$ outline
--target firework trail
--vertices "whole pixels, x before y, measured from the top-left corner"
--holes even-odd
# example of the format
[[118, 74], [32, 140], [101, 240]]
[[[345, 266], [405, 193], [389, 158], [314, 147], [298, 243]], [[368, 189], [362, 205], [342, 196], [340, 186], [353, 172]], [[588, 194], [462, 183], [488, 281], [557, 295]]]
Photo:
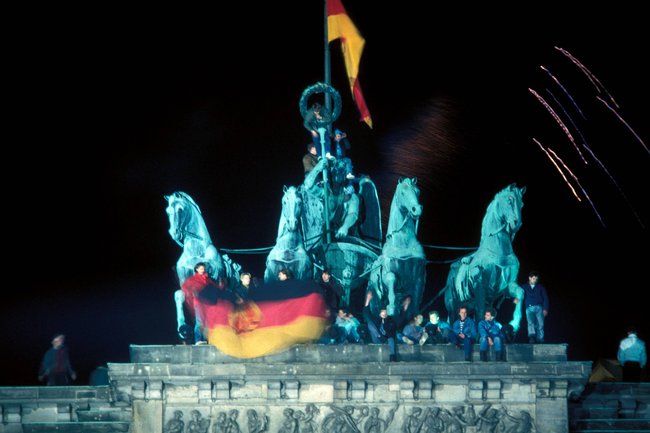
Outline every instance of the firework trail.
[[[552, 97], [556, 104], [561, 108], [563, 112], [569, 120], [577, 132], [579, 134], [582, 141], [582, 147], [586, 149], [590, 148], [588, 146], [585, 138], [569, 114], [563, 106], [550, 90], [547, 88], [546, 90], [548, 94]], [[590, 153], [592, 153], [590, 149]]]
[[648, 153], [650, 153], [650, 151], [644, 142], [638, 135], [623, 118], [619, 115], [617, 111], [613, 109], [610, 105], [607, 104], [607, 102], [598, 96], [595, 97], [600, 101], [617, 116], [618, 119], [628, 128], [641, 144]]
[[633, 206], [629, 200], [627, 196], [611, 174], [604, 165], [595, 155], [590, 148], [586, 147], [592, 157], [597, 163], [600, 167], [608, 176], [612, 182], [616, 187], [622, 196], [633, 213], [638, 222], [642, 228], [646, 228], [642, 221], [640, 217]]
[[576, 58], [567, 51], [559, 47], [554, 47], [559, 51], [567, 57], [583, 72], [596, 88], [599, 93], [601, 93], [601, 90], [606, 93], [608, 97], [617, 108], [621, 108], [619, 106], [611, 95], [594, 74], [588, 69]]
[[571, 101], [576, 109], [585, 120], [587, 119], [571, 95], [559, 81], [547, 68], [540, 64], [540, 68], [546, 72], [555, 82], [561, 89]]
[[[558, 47], [554, 47], [574, 63], [586, 76], [600, 95], [595, 95], [597, 99], [616, 115], [620, 122], [624, 124], [628, 129], [641, 144], [648, 154], [650, 151], [642, 139], [622, 117], [617, 110], [619, 106], [595, 75], [588, 70], [583, 64], [567, 51]], [[545, 90], [555, 103], [557, 109], [558, 105], [564, 114], [563, 119], [568, 118], [570, 124], [581, 140], [581, 146], [593, 159], [598, 167], [606, 174], [622, 196], [641, 227], [645, 229], [645, 225], [621, 187], [603, 163], [595, 154], [588, 144], [584, 136], [563, 105], [550, 89], [546, 88]], [[580, 190], [592, 208], [602, 225], [605, 226], [604, 221], [594, 203], [580, 183], [578, 179], [551, 148], [544, 148], [539, 141], [533, 138], [534, 142], [540, 147], [553, 164], [571, 190], [577, 200], [581, 201], [576, 190]], [[548, 111], [564, 131], [571, 141], [585, 163], [587, 162], [577, 147], [568, 129], [562, 122], [557, 112], [539, 95], [529, 88], [529, 90]], [[585, 116], [570, 93], [550, 71], [545, 66], [539, 65], [561, 89], [585, 120]], [[608, 97], [612, 105], [605, 101]], [[577, 184], [574, 189], [572, 180]]]
[[[545, 149], [541, 143], [537, 139], [533, 138], [533, 140], [546, 155], [553, 164], [571, 190], [576, 199], [581, 202], [582, 201], [576, 191], [567, 178], [562, 168], [567, 171], [578, 186], [590, 204], [601, 224], [605, 227], [605, 224], [601, 216], [587, 193], [580, 183], [577, 177], [566, 165], [563, 161], [555, 152], [550, 149]], [[556, 161], [558, 161], [562, 164], [561, 168]]]
[[533, 138], [533, 140], [547, 156], [556, 168], [568, 186], [571, 190], [576, 199], [580, 202], [582, 201], [562, 170], [558, 165], [553, 158], [537, 139]]
[[[584, 137], [580, 131], [562, 105], [548, 88], [547, 91], [555, 101], [562, 109], [564, 113], [569, 119], [574, 127], [580, 135], [584, 143], [582, 145], [585, 150], [589, 152], [594, 161], [596, 161], [597, 165], [606, 173], [609, 178], [616, 187], [628, 205], [635, 216], [640, 225], [645, 228], [645, 227], [640, 217], [624, 192], [618, 183], [609, 171], [602, 162], [595, 154], [591, 148], [587, 145]], [[605, 101], [601, 99], [602, 102], [606, 104]]]
[[572, 177], [590, 204], [592, 208], [596, 214], [603, 227], [605, 227], [605, 224], [600, 214], [597, 210], [593, 202], [590, 198], [586, 191], [582, 186], [579, 181], [577, 177], [566, 165], [563, 161], [554, 151], [549, 148], [548, 150], [553, 156], [557, 160], [561, 163], [564, 168]]
[[533, 89], [529, 88], [529, 90], [548, 111], [560, 126], [574, 146], [576, 150], [585, 164], [588, 164], [582, 153], [578, 147], [572, 135], [568, 129], [557, 114], [543, 98], [536, 92]]

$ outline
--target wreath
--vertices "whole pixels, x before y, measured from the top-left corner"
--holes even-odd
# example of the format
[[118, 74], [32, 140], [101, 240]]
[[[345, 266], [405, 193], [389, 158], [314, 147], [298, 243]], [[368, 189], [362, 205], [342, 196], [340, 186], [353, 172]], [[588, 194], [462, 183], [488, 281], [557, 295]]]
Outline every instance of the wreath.
[[335, 121], [340, 116], [342, 103], [340, 93], [334, 88], [327, 84], [319, 82], [308, 87], [302, 93], [299, 103], [300, 112], [304, 120], [309, 113], [310, 109], [308, 103], [311, 96], [315, 94], [322, 93], [330, 95], [333, 100], [333, 110], [329, 113], [323, 112], [323, 120], [314, 120], [318, 127], [326, 127]]

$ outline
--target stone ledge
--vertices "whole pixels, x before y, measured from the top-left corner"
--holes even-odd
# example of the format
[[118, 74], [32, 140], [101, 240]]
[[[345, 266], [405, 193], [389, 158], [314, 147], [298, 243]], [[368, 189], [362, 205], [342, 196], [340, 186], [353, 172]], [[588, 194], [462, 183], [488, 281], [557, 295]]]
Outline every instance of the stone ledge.
[[[276, 354], [253, 359], [235, 358], [221, 353], [216, 347], [209, 345], [196, 346], [182, 345], [130, 345], [130, 359], [132, 363], [163, 364], [243, 364], [253, 362], [278, 362], [295, 364], [300, 363], [354, 363], [389, 362], [388, 345], [370, 344], [365, 345], [355, 344], [334, 345], [300, 344]], [[567, 362], [567, 344], [512, 344], [505, 346], [506, 358], [509, 362]], [[464, 360], [463, 351], [452, 345], [412, 345], [398, 344], [398, 351], [400, 362], [452, 362]], [[474, 361], [479, 361], [479, 347], [477, 343], [474, 347], [473, 357]]]
[[186, 382], [192, 382], [203, 379], [212, 380], [225, 379], [232, 380], [263, 381], [271, 378], [284, 380], [294, 378], [310, 381], [327, 381], [342, 378], [357, 378], [369, 381], [385, 381], [387, 377], [397, 378], [401, 377], [426, 378], [441, 381], [460, 378], [470, 378], [525, 379], [530, 378], [575, 379], [588, 377], [591, 371], [591, 362], [545, 362], [523, 363], [497, 362], [404, 362], [386, 363], [376, 362], [359, 364], [341, 363], [304, 364], [266, 363], [249, 361], [245, 364], [116, 364], [108, 363], [110, 380], [154, 380]]
[[110, 396], [109, 386], [44, 386], [42, 387], [0, 387], [0, 400], [4, 403], [9, 403], [31, 401], [46, 401], [50, 400], [76, 402], [108, 401]]
[[16, 430], [25, 433], [50, 433], [54, 432], [61, 433], [96, 433], [129, 432], [131, 423], [127, 422], [53, 422], [49, 423], [22, 423], [22, 430]]

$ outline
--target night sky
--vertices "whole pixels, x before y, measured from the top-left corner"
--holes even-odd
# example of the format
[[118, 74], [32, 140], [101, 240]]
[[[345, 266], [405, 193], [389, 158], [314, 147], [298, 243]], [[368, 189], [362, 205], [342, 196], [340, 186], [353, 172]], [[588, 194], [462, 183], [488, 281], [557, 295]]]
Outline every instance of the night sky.
[[[66, 333], [79, 384], [87, 383], [91, 370], [110, 362], [129, 362], [129, 344], [176, 344], [173, 267], [182, 251], [169, 235], [164, 195], [184, 190], [199, 204], [216, 248], [260, 248], [275, 244], [283, 185], [299, 185], [303, 178], [301, 159], [309, 139], [297, 106], [303, 89], [323, 79], [323, 9], [319, 1], [294, 4], [232, 5], [220, 10], [84, 11], [85, 19], [73, 20], [66, 10], [41, 11], [13, 39], [5, 64], [11, 71], [11, 139], [5, 134], [4, 184], [10, 198], [4, 201], [5, 277], [0, 318], [2, 354], [0, 386], [37, 385], [37, 368], [54, 332]], [[342, 95], [343, 113], [335, 125], [348, 133], [356, 173], [369, 175], [377, 185], [386, 216], [398, 177], [417, 177], [424, 209], [418, 239], [425, 245], [476, 247], [479, 243], [482, 217], [495, 194], [512, 182], [525, 189], [522, 226], [512, 244], [520, 261], [520, 284], [531, 269], [538, 270], [551, 298], [546, 342], [568, 344], [570, 360], [612, 359], [629, 323], [638, 324], [640, 336], [648, 342], [647, 297], [649, 153], [644, 146], [650, 145], [647, 23], [639, 9], [623, 8], [570, 16], [559, 8], [525, 11], [498, 9], [443, 11], [428, 2], [347, 1], [344, 6], [366, 40], [359, 79], [375, 126], [372, 130], [360, 121], [350, 93], [338, 42], [331, 43], [332, 84]], [[461, 256], [457, 251], [427, 249], [427, 302], [444, 286], [449, 264], [438, 263]], [[589, 198], [571, 181], [582, 201], [576, 199], [564, 179], [533, 139], [552, 149], [572, 171]], [[528, 88], [542, 96], [564, 122], [589, 163], [585, 165], [564, 131]], [[255, 276], [263, 276], [265, 255], [230, 255]], [[594, 75], [589, 76], [556, 47], [566, 50]], [[584, 150], [585, 143], [600, 162]]]

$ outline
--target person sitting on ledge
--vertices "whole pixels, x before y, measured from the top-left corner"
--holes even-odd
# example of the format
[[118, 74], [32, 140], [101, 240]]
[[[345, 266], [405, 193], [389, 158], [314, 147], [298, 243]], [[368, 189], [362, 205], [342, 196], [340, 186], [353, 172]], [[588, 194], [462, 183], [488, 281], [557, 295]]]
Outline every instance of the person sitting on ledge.
[[422, 325], [423, 320], [423, 316], [420, 314], [418, 314], [413, 317], [403, 329], [401, 333], [398, 333], [398, 340], [410, 345], [416, 344], [423, 345], [426, 341], [428, 337]]
[[477, 336], [477, 332], [475, 323], [468, 315], [468, 308], [462, 305], [459, 309], [459, 318], [455, 321], [449, 334], [449, 341], [458, 347], [462, 347], [464, 350], [465, 361], [472, 362], [472, 354], [473, 344]]
[[339, 343], [359, 343], [361, 339], [358, 330], [360, 323], [347, 308], [339, 308], [337, 316], [334, 324], [342, 331], [340, 336]]
[[427, 343], [432, 344], [443, 344], [449, 342], [448, 337], [451, 327], [448, 322], [440, 320], [440, 316], [438, 311], [434, 310], [429, 313], [429, 322], [426, 323], [424, 327], [427, 334]]
[[368, 328], [368, 332], [370, 336], [372, 343], [377, 344], [388, 343], [389, 347], [389, 357], [390, 361], [397, 361], [396, 344], [396, 338], [397, 328], [395, 320], [392, 316], [388, 316], [386, 308], [381, 308], [378, 316], [373, 315], [370, 309], [370, 303], [373, 297], [372, 291], [366, 292], [366, 299], [363, 311], [363, 316]]
[[501, 361], [505, 360], [504, 356], [503, 345], [504, 338], [502, 332], [502, 326], [499, 322], [495, 320], [496, 312], [493, 308], [487, 308], [484, 314], [484, 319], [479, 322], [478, 327], [480, 351], [480, 361], [488, 361], [488, 355], [489, 347], [494, 346], [495, 355], [496, 361]]

